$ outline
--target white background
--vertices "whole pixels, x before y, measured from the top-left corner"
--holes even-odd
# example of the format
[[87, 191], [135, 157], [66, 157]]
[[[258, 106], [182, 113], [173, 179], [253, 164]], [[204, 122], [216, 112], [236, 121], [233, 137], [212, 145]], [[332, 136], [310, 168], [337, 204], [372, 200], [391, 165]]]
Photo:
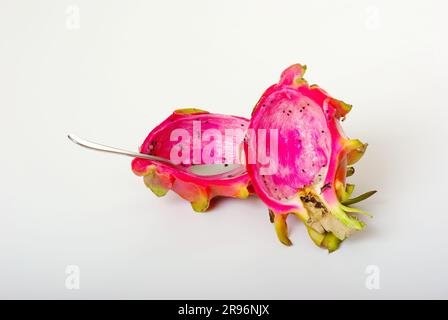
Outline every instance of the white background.
[[[144, 298], [215, 299], [402, 298], [448, 298], [447, 208], [447, 96], [448, 88], [447, 3], [443, 1], [166, 1], [10, 1], [0, 0], [0, 298]], [[370, 143], [351, 181], [357, 185], [356, 194], [378, 188], [378, 194], [359, 206], [374, 215], [366, 230], [345, 241], [339, 251], [330, 255], [312, 244], [303, 225], [295, 219], [288, 219], [293, 247], [282, 246], [278, 241], [263, 203], [255, 197], [248, 200], [221, 199], [208, 214], [193, 214], [189, 204], [173, 193], [157, 199], [130, 170], [130, 159], [81, 149], [66, 139], [68, 131], [105, 143], [136, 149], [151, 129], [177, 108], [188, 106], [247, 117], [264, 89], [277, 81], [282, 70], [294, 62], [308, 64], [307, 79], [329, 91], [333, 96], [355, 105], [343, 127], [350, 136]], [[80, 290], [66, 289], [66, 265], [77, 265], [80, 269]], [[377, 265], [380, 271], [380, 290], [368, 290], [365, 285], [368, 265]]]

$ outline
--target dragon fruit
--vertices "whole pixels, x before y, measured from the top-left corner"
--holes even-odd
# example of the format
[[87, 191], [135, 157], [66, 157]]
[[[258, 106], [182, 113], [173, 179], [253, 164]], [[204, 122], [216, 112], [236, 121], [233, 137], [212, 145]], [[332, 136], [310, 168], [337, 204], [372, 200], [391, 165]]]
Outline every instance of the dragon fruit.
[[[170, 189], [192, 204], [193, 211], [202, 212], [207, 210], [211, 199], [217, 196], [231, 197], [243, 199], [249, 197], [249, 184], [250, 180], [244, 165], [237, 165], [224, 173], [209, 175], [199, 175], [189, 170], [192, 165], [217, 164], [221, 163], [225, 166], [241, 163], [241, 159], [243, 148], [243, 140], [248, 127], [249, 121], [242, 117], [214, 114], [198, 109], [181, 109], [176, 111], [164, 121], [150, 132], [140, 148], [141, 153], [153, 155], [168, 159], [177, 162], [178, 166], [171, 165], [146, 159], [135, 158], [132, 162], [132, 169], [135, 174], [143, 177], [145, 185], [157, 196], [164, 196]], [[220, 136], [225, 137], [222, 141], [218, 141]], [[181, 130], [179, 135], [175, 135], [176, 131]], [[203, 142], [208, 139], [208, 143]]]
[[[245, 141], [246, 166], [255, 192], [269, 208], [270, 219], [274, 224], [278, 238], [284, 245], [291, 245], [287, 229], [286, 218], [291, 213], [300, 218], [305, 224], [312, 240], [319, 246], [325, 247], [331, 252], [337, 249], [342, 241], [352, 234], [355, 230], [361, 230], [365, 225], [350, 213], [365, 213], [349, 206], [372, 195], [374, 191], [365, 194], [353, 199], [349, 199], [354, 189], [354, 185], [346, 183], [346, 177], [354, 173], [352, 165], [359, 160], [366, 150], [367, 145], [356, 139], [350, 139], [343, 133], [340, 123], [350, 110], [351, 106], [332, 97], [316, 85], [310, 85], [302, 78], [307, 66], [297, 64], [289, 67], [282, 74], [279, 82], [266, 90], [253, 110], [248, 132], [248, 137]], [[265, 155], [269, 154], [269, 169], [266, 161], [260, 161], [261, 138], [271, 141], [264, 148]]]

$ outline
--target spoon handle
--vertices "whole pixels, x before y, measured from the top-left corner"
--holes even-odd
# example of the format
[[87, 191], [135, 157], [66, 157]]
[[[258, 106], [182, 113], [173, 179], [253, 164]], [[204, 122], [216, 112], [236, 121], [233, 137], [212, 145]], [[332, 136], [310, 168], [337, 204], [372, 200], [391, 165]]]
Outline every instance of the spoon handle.
[[163, 158], [151, 155], [120, 149], [104, 145], [83, 139], [72, 134], [68, 134], [68, 138], [73, 142], [83, 147], [90, 149], [111, 153], [118, 154], [139, 158], [152, 160], [169, 164], [175, 166], [170, 160]]

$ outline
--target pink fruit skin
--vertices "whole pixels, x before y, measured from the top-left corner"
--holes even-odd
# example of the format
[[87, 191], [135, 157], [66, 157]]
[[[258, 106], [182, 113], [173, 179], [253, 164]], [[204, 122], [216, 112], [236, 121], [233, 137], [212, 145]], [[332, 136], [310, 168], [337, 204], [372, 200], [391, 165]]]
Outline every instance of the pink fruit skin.
[[[345, 200], [350, 194], [346, 190], [347, 186], [345, 180], [347, 166], [357, 161], [365, 151], [366, 145], [357, 140], [349, 140], [341, 130], [340, 121], [350, 111], [351, 106], [331, 97], [316, 85], [310, 85], [302, 78], [307, 67], [297, 64], [289, 67], [282, 74], [279, 82], [266, 90], [254, 108], [249, 128], [254, 130], [263, 129], [278, 129], [278, 156], [275, 160], [278, 164], [277, 171], [271, 175], [261, 175], [260, 170], [264, 165], [249, 162], [249, 154], [256, 153], [256, 143], [245, 142], [247, 169], [255, 192], [269, 208], [276, 223], [276, 229], [284, 229], [276, 232], [284, 233], [278, 236], [284, 244], [290, 244], [286, 233], [286, 214], [293, 213], [300, 217], [309, 227], [322, 234], [332, 232], [341, 240], [347, 237], [351, 229], [362, 230], [363, 224], [347, 214], [352, 209], [341, 205], [340, 201]], [[322, 222], [311, 214], [324, 215], [329, 213]], [[317, 209], [310, 213], [310, 202], [317, 205]], [[337, 219], [328, 219], [331, 215]]]
[[[217, 196], [234, 197], [243, 199], [249, 197], [249, 177], [244, 167], [238, 168], [228, 172], [211, 176], [200, 176], [187, 170], [197, 158], [190, 152], [189, 163], [174, 167], [166, 164], [144, 159], [135, 158], [132, 162], [132, 171], [139, 176], [143, 176], [145, 184], [158, 196], [163, 196], [171, 189], [190, 203], [195, 211], [200, 212], [207, 210], [211, 199]], [[237, 152], [242, 150], [243, 139], [249, 122], [246, 118], [225, 115], [213, 114], [197, 109], [181, 109], [176, 111], [164, 121], [150, 132], [140, 148], [140, 152], [170, 159], [170, 152], [179, 141], [170, 141], [170, 136], [173, 130], [181, 128], [186, 130], [189, 134], [193, 136], [193, 121], [200, 121], [202, 134], [205, 130], [212, 129], [219, 131], [224, 138], [227, 129], [239, 130], [240, 134], [235, 134], [234, 138], [237, 146], [234, 157], [238, 157]], [[194, 150], [193, 137], [189, 145], [190, 150]], [[207, 144], [201, 143], [200, 155]], [[200, 158], [196, 164], [205, 164], [204, 159]], [[229, 163], [222, 154], [222, 163]]]

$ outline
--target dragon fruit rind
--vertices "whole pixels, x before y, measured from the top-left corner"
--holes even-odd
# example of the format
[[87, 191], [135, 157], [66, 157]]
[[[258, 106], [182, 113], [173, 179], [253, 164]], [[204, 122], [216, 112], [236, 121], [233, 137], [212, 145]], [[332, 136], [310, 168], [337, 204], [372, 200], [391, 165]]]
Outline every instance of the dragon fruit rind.
[[[346, 183], [346, 176], [353, 174], [353, 167], [349, 167], [360, 159], [366, 149], [367, 145], [358, 140], [348, 139], [343, 132], [340, 123], [351, 109], [350, 105], [333, 98], [316, 85], [310, 85], [302, 78], [307, 67], [297, 64], [289, 67], [282, 74], [279, 82], [266, 90], [256, 105], [253, 111], [248, 133], [255, 133], [249, 136], [245, 144], [247, 168], [255, 192], [268, 207], [271, 220], [274, 224], [279, 240], [286, 245], [291, 245], [288, 235], [286, 220], [288, 214], [292, 213], [301, 219], [306, 225], [310, 236], [317, 245], [327, 248], [330, 252], [336, 250], [341, 242], [356, 230], [362, 230], [365, 225], [350, 213], [365, 213], [347, 205], [363, 200], [375, 192], [370, 192], [353, 199], [349, 199], [355, 186]], [[260, 128], [268, 137], [277, 136], [276, 147], [271, 144], [265, 147], [271, 161], [275, 162], [274, 170], [265, 174], [266, 164], [254, 159], [251, 155], [259, 153]]]
[[[199, 109], [181, 109], [176, 111], [164, 121], [150, 132], [140, 148], [140, 152], [172, 160], [173, 156], [179, 157], [179, 165], [175, 166], [146, 159], [135, 158], [132, 162], [132, 169], [135, 174], [143, 177], [145, 184], [159, 197], [163, 196], [171, 189], [183, 198], [191, 203], [193, 209], [197, 212], [207, 211], [211, 199], [217, 196], [231, 197], [243, 199], [249, 197], [249, 177], [243, 164], [223, 173], [211, 175], [199, 175], [189, 170], [192, 165], [214, 164], [221, 163], [226, 167], [230, 163], [237, 164], [242, 152], [244, 136], [248, 127], [249, 121], [244, 118], [226, 115], [213, 114]], [[176, 130], [185, 133], [179, 136], [173, 135]], [[217, 136], [226, 137], [222, 141], [218, 141]], [[219, 149], [226, 149], [225, 153]]]

